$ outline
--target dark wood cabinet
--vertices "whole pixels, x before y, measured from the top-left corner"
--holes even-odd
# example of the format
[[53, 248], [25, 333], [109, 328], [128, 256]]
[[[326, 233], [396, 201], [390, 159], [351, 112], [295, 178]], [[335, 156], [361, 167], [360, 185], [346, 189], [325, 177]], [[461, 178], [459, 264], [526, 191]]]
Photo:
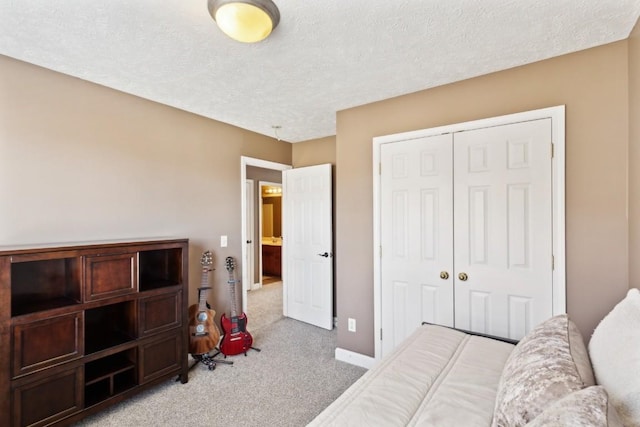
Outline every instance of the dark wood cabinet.
[[85, 301], [89, 301], [137, 292], [136, 253], [124, 253], [126, 254], [86, 256], [84, 261], [85, 267]]
[[139, 320], [139, 336], [146, 336], [158, 333], [179, 326], [182, 321], [181, 311], [182, 305], [181, 298], [182, 296], [180, 292], [165, 294], [150, 297], [140, 298], [138, 301], [139, 307], [137, 311]]
[[262, 245], [262, 254], [263, 270], [263, 274], [269, 276], [281, 277], [281, 267], [282, 263], [281, 258], [281, 246], [271, 245]]
[[155, 379], [166, 376], [167, 373], [173, 372], [181, 365], [182, 346], [175, 334], [168, 333], [161, 336], [147, 339], [140, 346], [140, 383], [142, 384]]
[[12, 394], [13, 405], [11, 422], [7, 421], [6, 426], [45, 426], [59, 423], [69, 416], [81, 412], [83, 407], [83, 370], [80, 365], [74, 368], [52, 374], [33, 375], [16, 382], [12, 386]]
[[27, 426], [67, 425], [170, 377], [178, 376], [183, 383], [187, 382], [188, 321], [187, 316], [188, 286], [188, 241], [184, 239], [102, 242], [49, 246], [0, 248], [0, 397], [0, 426]]
[[51, 318], [19, 324], [15, 324], [12, 328], [13, 344], [13, 369], [12, 373], [14, 378], [58, 364], [82, 357], [83, 353], [83, 346], [82, 311], [66, 315], [62, 315]]

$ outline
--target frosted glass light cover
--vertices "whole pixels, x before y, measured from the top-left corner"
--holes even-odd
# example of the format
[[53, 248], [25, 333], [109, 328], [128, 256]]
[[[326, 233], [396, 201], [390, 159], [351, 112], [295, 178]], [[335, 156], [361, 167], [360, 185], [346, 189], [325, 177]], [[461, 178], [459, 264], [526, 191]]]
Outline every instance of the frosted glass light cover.
[[266, 38], [271, 32], [273, 27], [272, 22], [268, 14], [258, 7], [245, 3], [228, 3], [219, 7], [215, 14], [215, 20], [222, 31], [227, 35], [237, 41], [248, 43], [257, 42]]

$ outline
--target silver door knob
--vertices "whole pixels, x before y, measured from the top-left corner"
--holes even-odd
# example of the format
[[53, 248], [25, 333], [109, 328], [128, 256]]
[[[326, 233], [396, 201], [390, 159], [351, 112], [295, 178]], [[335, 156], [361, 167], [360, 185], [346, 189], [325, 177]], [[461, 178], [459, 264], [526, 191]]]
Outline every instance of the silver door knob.
[[468, 279], [468, 275], [465, 273], [463, 272], [458, 275], [459, 280], [463, 281], [467, 281]]

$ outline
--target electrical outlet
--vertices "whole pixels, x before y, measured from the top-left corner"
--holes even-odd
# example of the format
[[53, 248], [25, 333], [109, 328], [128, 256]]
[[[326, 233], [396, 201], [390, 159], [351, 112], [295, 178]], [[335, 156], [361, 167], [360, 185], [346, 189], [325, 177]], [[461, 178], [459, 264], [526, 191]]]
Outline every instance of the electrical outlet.
[[348, 318], [348, 331], [352, 332], [356, 332], [356, 319], [352, 318]]
[[224, 248], [225, 247], [227, 247], [228, 241], [227, 237], [226, 235], [222, 235], [220, 238], [220, 246]]

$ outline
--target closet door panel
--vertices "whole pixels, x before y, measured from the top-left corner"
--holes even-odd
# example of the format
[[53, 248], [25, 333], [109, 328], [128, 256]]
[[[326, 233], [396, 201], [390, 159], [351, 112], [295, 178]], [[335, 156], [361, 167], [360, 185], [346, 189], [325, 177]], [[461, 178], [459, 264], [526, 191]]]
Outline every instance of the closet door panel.
[[552, 315], [552, 190], [551, 157], [551, 119], [537, 120], [463, 132], [454, 134], [454, 182], [455, 310], [455, 326], [461, 328], [519, 340], [537, 324]]
[[[386, 219], [381, 224], [382, 259], [381, 264], [381, 294], [383, 341], [383, 354], [387, 353], [424, 321], [453, 327], [453, 289], [451, 276], [453, 266], [452, 225], [452, 135], [448, 134], [386, 144], [381, 147], [381, 167], [383, 172], [381, 182], [381, 216]], [[444, 280], [439, 276], [444, 271], [450, 276]]]

